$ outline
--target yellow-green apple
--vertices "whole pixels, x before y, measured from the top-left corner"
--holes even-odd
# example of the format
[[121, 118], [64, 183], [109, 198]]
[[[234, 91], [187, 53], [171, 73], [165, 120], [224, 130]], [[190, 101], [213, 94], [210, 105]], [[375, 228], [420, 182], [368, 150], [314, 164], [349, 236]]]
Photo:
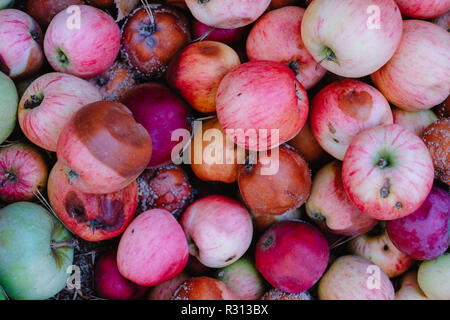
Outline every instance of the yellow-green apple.
[[95, 76], [105, 71], [114, 63], [120, 48], [120, 30], [117, 24], [111, 16], [105, 12], [92, 6], [84, 5], [80, 5], [75, 12], [64, 10], [57, 14], [51, 22], [46, 32], [44, 42], [44, 50], [46, 58], [52, 67], [57, 71], [71, 74], [77, 76], [86, 78]]
[[209, 277], [201, 276], [203, 277], [196, 277], [184, 282], [175, 290], [172, 300], [238, 300], [238, 298], [233, 292], [226, 284], [219, 280]]
[[301, 32], [304, 45], [318, 63], [328, 70], [341, 76], [355, 78], [366, 76], [376, 71], [392, 58], [400, 42], [402, 35], [402, 19], [399, 9], [393, 0], [373, 0], [369, 2], [365, 0], [344, 1], [336, 0], [315, 0], [307, 8], [302, 21]]
[[344, 188], [348, 196], [355, 206], [364, 213], [378, 220], [394, 220], [408, 215], [417, 210], [427, 197], [433, 184], [434, 174], [433, 162], [426, 146], [420, 138], [410, 131], [399, 125], [392, 125], [378, 126], [364, 131], [355, 137], [347, 150], [343, 163], [342, 178]]
[[350, 236], [352, 236], [366, 233], [376, 225], [376, 220], [357, 209], [346, 195], [342, 182], [341, 172], [342, 170], [342, 163], [336, 160], [329, 163], [319, 170], [314, 177], [312, 184], [311, 194], [306, 203], [306, 212], [310, 218], [314, 220], [320, 227], [325, 228], [335, 233]]
[[440, 16], [435, 18], [433, 21], [436, 24], [444, 29], [448, 31], [450, 31], [450, 10]]
[[449, 74], [450, 70], [450, 34], [445, 30], [431, 22], [416, 20], [406, 20], [403, 24], [403, 36], [399, 47], [392, 59], [380, 69], [371, 75], [371, 79], [389, 101], [396, 106], [407, 111], [416, 111], [429, 109], [441, 103], [448, 97], [450, 90]]
[[98, 90], [87, 81], [71, 75], [62, 73], [48, 73], [33, 81], [21, 98], [18, 109], [18, 116], [19, 124], [24, 134], [30, 141], [44, 149], [55, 152], [59, 135], [63, 128], [77, 111], [86, 105], [103, 99]]
[[288, 141], [288, 144], [292, 146], [302, 155], [304, 159], [310, 163], [315, 163], [322, 159], [325, 153], [323, 149], [317, 141], [314, 136], [310, 125], [310, 121], [309, 119], [301, 130], [295, 137]]
[[0, 11], [0, 70], [10, 77], [14, 79], [30, 75], [39, 70], [43, 63], [44, 59], [44, 54], [42, 50], [42, 32], [39, 26], [34, 19], [24, 12], [16, 9], [5, 9]]
[[245, 27], [241, 27], [232, 29], [228, 29], [214, 28], [207, 25], [201, 22], [194, 18], [192, 25], [193, 39], [199, 39], [208, 40], [221, 42], [227, 45], [232, 46], [238, 45], [242, 40], [246, 34], [247, 28]]
[[181, 217], [180, 223], [184, 230], [189, 243], [189, 253], [197, 258], [203, 264], [208, 267], [217, 268], [221, 268], [231, 264], [244, 255], [251, 243], [253, 232], [251, 217], [246, 208], [240, 203], [228, 197], [217, 195], [212, 195], [200, 199], [196, 201], [188, 207]]
[[400, 289], [395, 293], [395, 300], [428, 300], [428, 299], [420, 288], [417, 279], [417, 271], [409, 271], [402, 277]]
[[112, 193], [124, 188], [133, 181], [143, 172], [150, 160], [152, 147], [151, 139], [146, 129], [135, 121], [131, 112], [125, 105], [115, 102], [100, 101], [89, 104], [78, 110], [62, 130], [57, 143], [57, 156], [70, 183], [77, 189], [85, 193]]
[[183, 271], [171, 279], [168, 280], [155, 286], [151, 287], [150, 292], [149, 290], [148, 300], [170, 300], [176, 291], [182, 283], [191, 279], [191, 277], [185, 272]]
[[320, 280], [318, 288], [318, 295], [320, 300], [394, 300], [394, 288], [389, 278], [380, 267], [363, 257], [354, 255], [342, 256], [335, 260], [331, 266]]
[[246, 45], [246, 50], [249, 60], [267, 60], [274, 61], [286, 64], [295, 74], [298, 80], [307, 91], [320, 81], [327, 71], [315, 61], [304, 45], [301, 36], [301, 24], [305, 9], [293, 6], [289, 6], [271, 11], [262, 16], [253, 26], [247, 38]]
[[4, 142], [12, 132], [15, 128], [17, 117], [17, 109], [19, 97], [14, 83], [7, 75], [0, 71], [0, 92], [2, 93], [0, 96], [0, 144]]
[[411, 111], [407, 111], [397, 108], [393, 108], [392, 112], [393, 116], [393, 120], [394, 124], [400, 125], [409, 130], [413, 132], [418, 136], [421, 137], [425, 129], [426, 128], [433, 123], [439, 119], [432, 110]]
[[419, 285], [421, 289], [429, 299], [438, 300], [450, 300], [450, 253], [444, 253], [439, 257], [435, 259], [422, 262], [419, 267], [417, 280]]
[[63, 289], [69, 276], [68, 267], [72, 265], [74, 253], [71, 235], [55, 217], [39, 205], [28, 202], [17, 202], [7, 206], [0, 210], [0, 233], [2, 237], [0, 244], [0, 282], [10, 298], [17, 300], [36, 300], [47, 299], [53, 296]]
[[327, 241], [323, 235], [317, 229], [302, 221], [298, 220], [290, 220], [277, 223], [272, 225], [257, 242], [255, 252], [255, 261], [256, 267], [261, 274], [271, 285], [280, 290], [290, 293], [299, 293], [309, 289], [319, 280], [325, 271], [329, 258], [329, 249]]
[[177, 220], [167, 210], [161, 209], [151, 209], [137, 216], [129, 225], [122, 236], [118, 247], [117, 256], [117, 261], [119, 272], [126, 278], [137, 284], [145, 286], [153, 286], [166, 281], [181, 273], [188, 261], [188, 246], [184, 232]]
[[442, 118], [433, 123], [425, 129], [422, 137], [429, 151], [433, 161], [435, 173], [435, 178], [440, 180], [450, 186], [450, 118]]
[[220, 83], [216, 98], [216, 108], [219, 121], [226, 134], [238, 145], [254, 151], [262, 151], [274, 148], [296, 136], [306, 122], [309, 109], [309, 102], [306, 91], [296, 78], [294, 73], [285, 65], [279, 62], [265, 61], [252, 61], [243, 64], [229, 72]]
[[230, 47], [220, 42], [212, 41], [199, 41], [191, 44], [176, 54], [171, 60], [169, 64], [166, 76], [168, 84], [173, 88], [196, 110], [205, 113], [214, 112], [216, 108], [216, 96], [217, 90], [221, 81], [226, 74], [234, 68], [240, 65], [240, 59], [236, 52]]
[[388, 102], [384, 96], [375, 88], [363, 82], [349, 79], [335, 82], [327, 86], [318, 93], [311, 102], [311, 109], [310, 120], [313, 133], [317, 141], [326, 151], [339, 160], [343, 160], [346, 151], [353, 139], [358, 133], [374, 126], [392, 124], [393, 120], [392, 112]]
[[48, 171], [47, 163], [42, 153], [32, 145], [27, 143], [15, 143], [0, 148], [0, 200], [7, 202], [27, 201], [33, 199], [38, 192], [43, 192], [47, 183]]
[[299, 293], [287, 293], [282, 291], [275, 288], [272, 288], [272, 289], [268, 291], [262, 296], [261, 300], [312, 300], [312, 298], [308, 291], [306, 291]]
[[436, 17], [445, 13], [450, 10], [450, 0], [429, 0], [425, 1], [421, 0], [395, 0], [403, 15], [410, 17], [422, 19], [428, 19]]
[[227, 1], [193, 0], [186, 0], [186, 4], [192, 14], [196, 19], [209, 26], [226, 29], [232, 29], [248, 25], [258, 19], [268, 7], [271, 0], [231, 0]]
[[428, 196], [420, 207], [416, 211], [405, 217], [387, 222], [387, 232], [394, 245], [401, 251], [415, 259], [420, 260], [430, 260], [438, 257], [447, 250], [450, 244], [450, 215], [449, 211], [450, 205], [450, 195], [445, 191], [435, 186], [431, 190]]

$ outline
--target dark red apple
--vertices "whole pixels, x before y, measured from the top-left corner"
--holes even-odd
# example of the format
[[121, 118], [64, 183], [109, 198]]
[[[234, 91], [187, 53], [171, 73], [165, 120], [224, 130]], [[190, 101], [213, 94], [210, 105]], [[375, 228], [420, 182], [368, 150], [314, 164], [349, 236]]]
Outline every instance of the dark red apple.
[[211, 31], [209, 31], [213, 28], [199, 21], [194, 18], [193, 20], [193, 24], [192, 28], [193, 32], [193, 38], [198, 39], [205, 36], [202, 40], [208, 40], [221, 42], [231, 46], [241, 43], [239, 42], [244, 38], [246, 31], [245, 27], [236, 28], [232, 29], [227, 29], [215, 28]]
[[80, 5], [84, 4], [84, 0], [27, 0], [26, 5], [26, 12], [36, 20], [41, 27], [45, 29], [50, 23], [53, 18], [61, 11], [67, 8], [72, 5]]

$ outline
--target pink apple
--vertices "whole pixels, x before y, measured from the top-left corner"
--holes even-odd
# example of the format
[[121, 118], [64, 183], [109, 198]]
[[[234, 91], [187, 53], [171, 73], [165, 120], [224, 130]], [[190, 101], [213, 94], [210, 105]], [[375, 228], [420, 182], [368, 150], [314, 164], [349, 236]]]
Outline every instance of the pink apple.
[[442, 14], [450, 10], [450, 0], [395, 0], [400, 9], [402, 14], [406, 16], [411, 17], [423, 19], [428, 19], [433, 18]]
[[166, 281], [181, 273], [188, 261], [188, 246], [185, 235], [181, 227], [174, 217], [167, 210], [161, 209], [153, 209], [145, 212], [136, 217], [130, 224], [125, 231], [120, 241], [117, 253], [117, 261], [119, 272], [126, 278], [137, 284], [145, 286], [153, 286]]
[[393, 116], [388, 102], [380, 92], [375, 88], [363, 82], [355, 80], [342, 80], [328, 85], [317, 94], [312, 101], [310, 120], [313, 133], [316, 139], [323, 148], [334, 157], [340, 160], [344, 159], [345, 152], [355, 136], [363, 130], [379, 125], [393, 124]]
[[301, 36], [301, 24], [305, 9], [299, 7], [287, 6], [267, 13], [256, 22], [249, 33], [246, 44], [247, 55], [250, 61], [255, 60], [269, 60], [283, 63], [290, 67], [303, 87], [308, 90], [320, 81], [325, 74], [327, 70], [318, 64], [304, 46]]
[[414, 133], [418, 136], [422, 137], [424, 131], [427, 127], [439, 119], [432, 110], [412, 111], [405, 111], [398, 108], [394, 108], [392, 112], [394, 120], [394, 123], [400, 125]]
[[306, 203], [306, 212], [310, 218], [314, 220], [318, 225], [338, 234], [350, 236], [366, 233], [376, 225], [376, 220], [357, 209], [349, 199], [346, 194], [342, 182], [341, 173], [343, 164], [335, 160], [325, 166], [316, 173], [313, 180], [311, 194]]
[[253, 231], [251, 217], [246, 208], [238, 202], [230, 198], [217, 195], [211, 195], [198, 200], [188, 207], [181, 217], [180, 223], [186, 234], [189, 244], [189, 250], [190, 254], [196, 256], [203, 265], [217, 269], [231, 264], [239, 259], [246, 252], [250, 245], [252, 239]]
[[243, 64], [229, 72], [220, 83], [216, 98], [216, 108], [219, 121], [226, 134], [236, 142], [239, 146], [256, 151], [271, 149], [293, 138], [303, 127], [307, 119], [309, 106], [309, 102], [306, 91], [296, 78], [294, 73], [286, 66], [278, 62], [264, 61], [251, 61]]
[[280, 290], [290, 293], [299, 293], [309, 289], [317, 282], [325, 271], [328, 263], [329, 255], [329, 248], [325, 237], [316, 229], [308, 224], [298, 220], [293, 220], [276, 223], [272, 225], [257, 242], [256, 246], [255, 259], [256, 267], [262, 275], [271, 285]]
[[171, 279], [168, 280], [157, 285], [152, 287], [148, 296], [148, 300], [170, 300], [174, 294], [177, 289], [185, 282], [192, 278], [183, 271]]
[[19, 104], [18, 113], [19, 124], [22, 130], [28, 139], [35, 144], [49, 151], [56, 151], [57, 142], [59, 135], [63, 128], [77, 111], [87, 104], [102, 100], [101, 95], [97, 89], [87, 81], [68, 74], [58, 73], [48, 73], [35, 80], [28, 88], [23, 95]]
[[373, 0], [369, 2], [365, 0], [342, 1], [338, 0], [315, 0], [307, 8], [302, 22], [301, 31], [304, 45], [318, 63], [328, 70], [341, 76], [355, 78], [366, 76], [376, 71], [392, 58], [400, 42], [402, 35], [402, 19], [399, 9], [393, 0]]
[[398, 125], [385, 125], [365, 130], [354, 138], [347, 151], [343, 162], [342, 177], [343, 185], [347, 194], [356, 207], [364, 213], [376, 219], [383, 220], [394, 220], [408, 215], [417, 210], [427, 197], [433, 184], [434, 170], [432, 160], [427, 148], [421, 139], [413, 133]]
[[105, 12], [92, 6], [84, 5], [79, 5], [75, 11], [63, 10], [54, 17], [49, 26], [45, 35], [44, 44], [44, 49], [47, 59], [53, 68], [59, 72], [69, 73], [77, 76], [87, 78], [95, 76], [105, 71], [112, 66], [118, 54], [120, 47], [120, 30], [117, 24], [111, 16]]
[[[245, 35], [247, 28], [243, 27], [236, 28], [232, 29], [224, 29], [211, 27], [201, 22], [194, 18], [192, 26], [193, 38], [198, 39], [204, 37], [204, 40], [208, 40], [221, 42], [230, 46], [239, 44]], [[206, 38], [204, 36], [207, 34]], [[211, 31], [209, 30], [214, 29]]]
[[42, 33], [40, 28], [36, 21], [29, 15], [22, 11], [14, 9], [4, 9], [0, 11], [0, 70], [13, 79], [30, 75], [37, 71], [42, 66], [44, 59], [44, 54], [42, 50]]
[[448, 32], [440, 27], [430, 22], [415, 20], [405, 20], [403, 26], [403, 36], [399, 47], [392, 59], [385, 65], [371, 76], [372, 80], [388, 100], [397, 107], [407, 111], [415, 111], [429, 109], [441, 103], [448, 97], [450, 90], [450, 83], [449, 79], [450, 69], [450, 36]]
[[245, 26], [253, 22], [259, 18], [269, 6], [271, 0], [230, 0], [226, 1], [192, 0], [186, 0], [186, 4], [192, 14], [196, 19], [209, 26], [226, 29], [232, 29]]
[[428, 299], [420, 288], [417, 279], [417, 271], [410, 271], [403, 276], [401, 282], [401, 286], [399, 290], [395, 294], [395, 300], [428, 300]]
[[387, 231], [394, 245], [401, 251], [418, 260], [428, 260], [436, 258], [445, 252], [448, 248], [450, 244], [450, 215], [449, 211], [450, 205], [450, 195], [446, 191], [434, 186], [428, 196], [420, 207], [416, 211], [405, 217], [387, 222]]
[[346, 256], [342, 256], [335, 260], [331, 266], [320, 280], [318, 290], [319, 300], [394, 300], [394, 288], [389, 278], [382, 269], [363, 257], [352, 255]]

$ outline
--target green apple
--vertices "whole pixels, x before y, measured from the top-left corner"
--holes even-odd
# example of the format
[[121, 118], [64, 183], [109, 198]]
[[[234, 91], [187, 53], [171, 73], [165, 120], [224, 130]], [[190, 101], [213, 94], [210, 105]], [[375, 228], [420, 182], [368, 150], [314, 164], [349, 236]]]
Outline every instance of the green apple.
[[[0, 144], [10, 135], [14, 128], [16, 124], [18, 104], [18, 94], [14, 82], [6, 75], [0, 71]], [[6, 1], [0, 0], [0, 8], [2, 8], [2, 4]]]
[[8, 300], [8, 297], [6, 293], [2, 287], [1, 285], [0, 287], [0, 301], [3, 300]]
[[11, 8], [14, 4], [15, 0], [0, 0], [0, 9]]
[[0, 210], [0, 283], [10, 298], [25, 300], [37, 300], [51, 298], [65, 287], [68, 276], [67, 269], [73, 262], [74, 250], [72, 244], [72, 236], [62, 224], [52, 215], [48, 211], [36, 204], [28, 202], [17, 202], [7, 206]]
[[445, 253], [437, 258], [430, 260], [422, 262], [419, 267], [418, 274], [418, 282], [420, 287], [427, 297], [434, 300], [450, 300], [450, 253]]

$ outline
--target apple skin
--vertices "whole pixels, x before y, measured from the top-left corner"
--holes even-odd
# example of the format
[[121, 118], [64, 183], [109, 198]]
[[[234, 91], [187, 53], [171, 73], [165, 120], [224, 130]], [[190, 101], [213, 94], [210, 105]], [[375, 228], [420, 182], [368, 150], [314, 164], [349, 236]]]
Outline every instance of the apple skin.
[[250, 61], [257, 60], [266, 60], [279, 62], [288, 65], [295, 74], [297, 79], [307, 91], [321, 80], [327, 71], [323, 67], [318, 64], [304, 46], [301, 36], [301, 22], [304, 15], [305, 9], [293, 6], [288, 6], [268, 12], [257, 21], [252, 28], [247, 38], [246, 45], [246, 49], [247, 55]]
[[9, 300], [8, 296], [7, 295], [2, 286], [0, 286], [0, 301]]
[[392, 112], [394, 124], [398, 124], [411, 131], [415, 133], [417, 136], [422, 137], [424, 130], [430, 125], [435, 122], [438, 118], [435, 113], [431, 110], [413, 111], [405, 111], [398, 108], [394, 108]]
[[221, 81], [226, 74], [234, 68], [240, 65], [240, 59], [236, 52], [230, 47], [220, 42], [212, 41], [199, 41], [191, 44], [182, 50], [173, 57], [169, 64], [166, 76], [168, 84], [173, 88], [197, 111], [205, 113], [214, 112], [216, 108], [216, 96], [217, 90]]
[[[376, 71], [392, 58], [400, 42], [402, 35], [402, 19], [399, 9], [393, 0], [374, 0], [369, 3], [364, 0], [351, 1], [329, 0], [315, 0], [307, 8], [302, 21], [301, 32], [304, 45], [318, 63], [327, 70], [338, 75], [351, 78], [357, 78], [366, 76]], [[374, 13], [370, 11], [371, 6], [378, 7], [381, 20], [379, 30], [376, 25]], [[373, 27], [369, 24], [374, 22]]]
[[0, 149], [0, 200], [7, 202], [27, 201], [32, 200], [35, 196], [35, 192], [43, 192], [47, 183], [48, 171], [47, 163], [41, 152], [32, 145], [25, 143], [15, 143], [8, 146], [2, 146]]
[[177, 221], [167, 210], [161, 209], [153, 209], [145, 212], [136, 217], [129, 225], [125, 231], [119, 243], [117, 254], [117, 265], [122, 276], [135, 283], [144, 286], [154, 286], [170, 279], [181, 273], [187, 263], [189, 254], [187, 241], [183, 230]]
[[34, 80], [23, 95], [19, 103], [18, 112], [18, 118], [20, 127], [27, 138], [32, 142], [42, 148], [50, 151], [55, 152], [59, 135], [63, 128], [77, 111], [86, 105], [103, 99], [98, 90], [87, 81], [68, 74], [58, 73], [48, 73]]
[[30, 75], [39, 70], [43, 63], [44, 59], [44, 54], [42, 50], [42, 32], [36, 21], [25, 12], [15, 9], [4, 9], [0, 11], [0, 70], [13, 79], [21, 78]]
[[309, 289], [317, 282], [325, 271], [328, 263], [329, 255], [329, 249], [327, 241], [323, 235], [316, 229], [308, 224], [298, 220], [280, 222], [272, 225], [257, 242], [255, 254], [255, 264], [257, 269], [268, 282], [277, 289], [290, 293], [299, 293]]
[[14, 83], [7, 75], [0, 71], [0, 92], [3, 92], [0, 96], [0, 144], [4, 142], [12, 132], [15, 128], [17, 117], [17, 108], [19, 99], [17, 91]]
[[448, 290], [450, 287], [450, 253], [445, 253], [439, 257], [435, 259], [422, 262], [419, 267], [417, 280], [419, 285], [421, 289], [429, 299], [436, 300], [450, 300], [450, 290]]
[[433, 22], [434, 23], [446, 30], [449, 31], [450, 29], [450, 10], [445, 13], [434, 19]]
[[335, 233], [348, 236], [352, 236], [366, 233], [376, 225], [377, 221], [356, 208], [347, 196], [343, 187], [341, 174], [342, 168], [342, 163], [336, 160], [322, 167], [315, 175], [312, 184], [311, 194], [306, 203], [306, 212], [310, 218], [314, 220], [319, 226]]
[[424, 202], [416, 211], [405, 217], [387, 222], [386, 227], [390, 238], [395, 246], [401, 251], [417, 260], [430, 260], [438, 257], [446, 251], [450, 244], [450, 215], [449, 211], [450, 205], [450, 195], [445, 191], [437, 187], [433, 187]]
[[88, 105], [78, 110], [61, 132], [57, 146], [57, 159], [61, 162], [64, 171], [70, 179], [73, 186], [84, 193], [112, 193], [124, 188], [133, 181], [143, 172], [150, 160], [152, 147], [151, 139], [146, 129], [135, 121], [130, 110], [120, 103], [114, 102], [99, 101]]
[[441, 103], [448, 97], [450, 90], [450, 84], [448, 77], [450, 70], [450, 37], [447, 31], [428, 21], [408, 20], [403, 22], [403, 38], [393, 58], [380, 69], [371, 75], [371, 79], [387, 99], [397, 107], [407, 111], [416, 111], [429, 109]]
[[80, 5], [84, 4], [84, 0], [27, 0], [25, 9], [28, 14], [33, 17], [36, 21], [43, 29], [47, 28], [53, 18], [60, 12], [66, 9], [72, 5]]
[[378, 220], [394, 220], [408, 215], [417, 210], [427, 197], [433, 184], [434, 170], [432, 160], [427, 148], [420, 138], [413, 133], [399, 125], [378, 126], [364, 131], [355, 137], [347, 150], [343, 163], [342, 176], [343, 185], [348, 197], [360, 211]]
[[450, 10], [450, 0], [429, 0], [425, 1], [419, 0], [395, 0], [395, 1], [400, 9], [402, 14], [408, 17], [423, 19], [428, 19], [436, 17], [445, 13]]
[[95, 286], [95, 290], [98, 296], [105, 299], [116, 300], [135, 300], [140, 298], [147, 292], [149, 288], [144, 286], [140, 286], [126, 279], [120, 274], [117, 266], [116, 255], [116, 251], [111, 251], [106, 253], [105, 253], [96, 261], [95, 266], [94, 278]]
[[93, 77], [105, 71], [114, 63], [120, 48], [120, 30], [117, 24], [111, 16], [105, 12], [92, 6], [84, 5], [80, 5], [80, 29], [75, 26], [68, 28], [67, 24], [72, 14], [65, 10], [57, 14], [53, 19], [48, 27], [44, 40], [44, 50], [47, 60], [56, 71], [66, 73], [85, 78]]
[[190, 280], [186, 281], [178, 287], [174, 293], [172, 300], [238, 300], [238, 298], [226, 284], [219, 280], [212, 278], [203, 276], [201, 277], [197, 277]]
[[394, 300], [394, 289], [392, 284], [388, 277], [380, 267], [379, 271], [379, 287], [370, 288], [369, 285], [371, 277], [376, 278], [375, 273], [368, 268], [376, 268], [377, 266], [365, 258], [354, 255], [340, 256], [331, 266], [320, 280], [318, 288], [318, 295], [320, 300]]
[[73, 262], [74, 248], [68, 243], [72, 241], [72, 236], [56, 218], [46, 210], [36, 204], [27, 202], [16, 202], [0, 210], [0, 234], [2, 234], [2, 241], [0, 245], [0, 282], [10, 298], [17, 300], [43, 300], [52, 297], [64, 288], [69, 274], [65, 271]]
[[83, 193], [76, 189], [71, 183], [60, 162], [57, 162], [50, 173], [48, 183], [47, 191], [49, 201], [56, 214], [69, 230], [86, 241], [100, 241], [113, 238], [123, 233], [134, 216], [136, 211], [138, 193], [136, 181], [131, 182], [128, 186], [114, 193], [98, 194]]
[[320, 91], [313, 99], [311, 105], [311, 112], [310, 116], [311, 128], [316, 139], [323, 148], [334, 157], [339, 160], [343, 160], [348, 147], [356, 135], [366, 129], [380, 125], [386, 125], [394, 123], [391, 109], [387, 100], [377, 89], [363, 82], [355, 80], [342, 80], [331, 84]]
[[170, 300], [174, 294], [177, 288], [186, 281], [190, 280], [192, 278], [188, 274], [183, 271], [173, 278], [166, 281], [155, 286], [151, 288], [148, 296], [148, 300]]
[[428, 300], [428, 299], [420, 288], [417, 279], [417, 271], [410, 271], [405, 274], [402, 278], [401, 286], [399, 290], [395, 294], [395, 300]]
[[450, 186], [450, 168], [449, 164], [450, 158], [450, 118], [442, 118], [433, 123], [425, 129], [422, 138], [428, 149], [433, 161], [435, 176], [435, 178]]
[[308, 291], [306, 291], [299, 293], [287, 293], [279, 290], [275, 288], [273, 288], [265, 293], [260, 300], [312, 300], [312, 298]]
[[288, 141], [288, 144], [295, 148], [303, 157], [306, 161], [312, 164], [317, 162], [322, 159], [325, 153], [323, 149], [317, 141], [314, 136], [311, 127], [309, 119], [301, 130], [295, 137]]
[[272, 225], [280, 221], [291, 220], [297, 220], [302, 218], [303, 214], [303, 207], [295, 209], [294, 210], [290, 210], [283, 214], [279, 215], [258, 214], [258, 213], [251, 212], [253, 222], [255, 230], [255, 234], [261, 235], [265, 231]]
[[194, 17], [206, 25], [224, 29], [232, 29], [242, 27], [250, 24], [259, 18], [269, 6], [271, 0], [249, 0], [209, 1], [186, 0], [186, 5]]
[[[231, 46], [238, 45], [244, 37], [246, 33], [247, 29], [246, 27], [239, 27], [241, 28], [228, 29], [224, 29], [216, 28], [207, 35], [204, 40], [216, 41], [221, 42], [227, 45]], [[204, 36], [208, 32], [210, 31], [211, 27], [201, 22], [194, 18], [192, 25], [193, 38], [198, 39]]]
[[[309, 109], [309, 102], [306, 91], [289, 68], [281, 63], [269, 61], [252, 61], [243, 64], [229, 72], [220, 83], [216, 98], [216, 108], [219, 121], [226, 133], [237, 145], [253, 151], [262, 151], [271, 149], [291, 139], [298, 134], [306, 122]], [[272, 130], [278, 130], [278, 139], [272, 138]], [[262, 130], [268, 131], [266, 136]]]
[[203, 264], [208, 267], [217, 268], [221, 268], [231, 264], [243, 256], [251, 244], [253, 233], [253, 229], [251, 217], [246, 208], [240, 203], [228, 197], [217, 195], [212, 195], [200, 199], [196, 201], [187, 208], [181, 217], [180, 223], [184, 230], [189, 244], [189, 253], [197, 258]]

